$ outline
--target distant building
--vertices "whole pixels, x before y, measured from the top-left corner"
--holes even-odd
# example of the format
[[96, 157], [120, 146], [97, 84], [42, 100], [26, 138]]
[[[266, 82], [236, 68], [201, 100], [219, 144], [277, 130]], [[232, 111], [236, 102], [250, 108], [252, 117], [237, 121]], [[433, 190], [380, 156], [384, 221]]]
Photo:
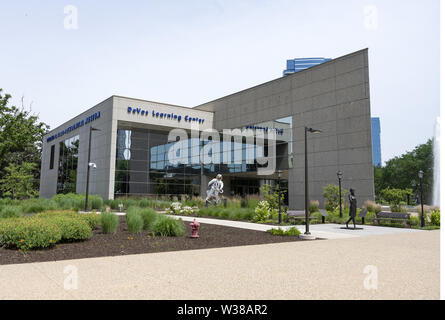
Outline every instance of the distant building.
[[372, 117], [371, 119], [371, 123], [372, 145], [372, 150], [373, 162], [374, 166], [380, 166], [382, 165], [381, 156], [381, 149], [380, 134], [381, 130], [380, 125], [380, 119], [377, 117]]
[[331, 60], [333, 59], [329, 58], [324, 58], [318, 57], [320, 58], [298, 58], [290, 60], [287, 60], [286, 70], [283, 71], [283, 76], [284, 76], [295, 73], [314, 66]]

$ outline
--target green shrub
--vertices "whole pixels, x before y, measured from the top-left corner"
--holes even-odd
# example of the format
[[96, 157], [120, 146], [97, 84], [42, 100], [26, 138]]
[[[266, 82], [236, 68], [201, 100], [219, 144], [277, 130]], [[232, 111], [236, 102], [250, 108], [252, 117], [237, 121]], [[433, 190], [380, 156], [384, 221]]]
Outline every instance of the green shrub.
[[185, 233], [185, 227], [181, 219], [177, 220], [173, 218], [165, 216], [161, 216], [157, 219], [156, 219], [153, 225], [153, 229], [152, 231], [154, 235], [165, 236], [183, 236]]
[[103, 204], [103, 200], [100, 196], [96, 195], [90, 195], [89, 198], [89, 208], [91, 208], [93, 210], [99, 210], [102, 208]]
[[116, 210], [119, 209], [119, 205], [120, 201], [116, 199], [112, 199], [114, 200], [104, 200], [104, 204], [110, 206], [110, 207], [112, 210]]
[[48, 211], [50, 212], [46, 212], [40, 213], [35, 215], [35, 217], [40, 218], [46, 218], [51, 219], [59, 217], [66, 217], [74, 219], [79, 219], [87, 223], [89, 227], [93, 230], [98, 228], [98, 224], [99, 225], [101, 220], [100, 215], [92, 213], [83, 213], [81, 214], [76, 212], [70, 211], [63, 211], [59, 212], [55, 211]]
[[20, 249], [25, 251], [30, 249], [39, 248], [46, 248], [60, 241], [62, 237], [62, 231], [57, 225], [45, 219], [41, 219], [33, 217], [27, 217], [25, 218], [0, 220], [0, 244], [6, 247]]
[[253, 209], [257, 206], [260, 201], [261, 200], [259, 196], [255, 195], [250, 195], [246, 197], [246, 202], [247, 206], [245, 207]]
[[17, 218], [21, 216], [22, 211], [20, 207], [11, 205], [7, 205], [3, 207], [0, 212], [0, 218]]
[[430, 212], [431, 224], [435, 226], [440, 226], [440, 210], [433, 210]]
[[229, 219], [232, 215], [232, 209], [222, 209], [220, 212], [220, 217], [224, 219]]
[[318, 212], [319, 208], [319, 201], [317, 200], [311, 200], [309, 204], [309, 208], [308, 208], [310, 213], [312, 214], [313, 213]]
[[32, 199], [30, 200], [24, 201], [24, 203], [22, 207], [23, 208], [23, 212], [28, 214], [31, 213], [38, 213], [42, 212], [46, 210], [54, 210], [56, 207], [54, 202], [50, 208], [49, 202], [42, 199]]
[[285, 231], [284, 230], [280, 228], [276, 229], [271, 229], [267, 231], [269, 233], [273, 235], [284, 236], [297, 236], [301, 234], [301, 232], [297, 229], [298, 228], [292, 227]]
[[[391, 189], [390, 188], [386, 188], [381, 191], [381, 194], [384, 200], [388, 203], [389, 203], [391, 207], [395, 206], [395, 209], [398, 209], [397, 206], [400, 206], [408, 196], [412, 196], [413, 194], [411, 189], [399, 189], [395, 188]], [[392, 211], [395, 212], [402, 212], [400, 211]]]
[[[329, 184], [324, 187], [323, 188], [323, 196], [325, 199], [325, 209], [332, 212], [333, 210], [339, 206], [340, 198], [339, 192], [340, 190], [338, 185], [333, 184]], [[342, 188], [341, 193], [342, 203], [346, 203], [345, 202], [344, 200], [348, 192], [346, 189]]]
[[239, 221], [239, 220], [243, 220], [244, 219], [243, 214], [243, 212], [239, 210], [236, 210], [233, 215], [233, 219]]
[[147, 208], [142, 210], [141, 209], [140, 213], [143, 220], [143, 229], [146, 230], [152, 230], [153, 226], [153, 225], [156, 220], [160, 215], [159, 213], [158, 213], [154, 210], [150, 208]]
[[105, 233], [112, 233], [116, 232], [119, 224], [119, 217], [116, 215], [112, 213], [102, 212], [101, 215], [101, 221], [102, 231]]
[[231, 199], [227, 199], [226, 204], [226, 208], [241, 208], [241, 199], [237, 198], [233, 198]]
[[382, 210], [382, 209], [381, 205], [377, 204], [376, 204], [374, 208], [374, 213], [376, 214], [381, 212]]
[[204, 200], [200, 197], [193, 197], [190, 199], [188, 199], [183, 202], [184, 207], [185, 206], [194, 207], [201, 207], [205, 205], [205, 200]]
[[138, 206], [142, 208], [146, 208], [151, 207], [151, 203], [150, 200], [149, 200], [145, 198], [141, 200], [140, 200], [138, 204]]
[[216, 207], [213, 206], [209, 207], [204, 207], [199, 209], [195, 214], [199, 217], [214, 217], [227, 219], [240, 220], [244, 220], [248, 221], [252, 220], [255, 214], [255, 210], [251, 208], [232, 208]]
[[255, 213], [252, 219], [252, 221], [262, 223], [266, 222], [268, 220], [272, 219], [276, 219], [276, 218], [278, 214], [278, 210], [270, 206], [268, 201], [260, 201], [255, 209]]
[[325, 201], [324, 203], [324, 207], [327, 212], [332, 212], [330, 213], [334, 212], [335, 208], [336, 210], [336, 206], [335, 206], [329, 201]]
[[[69, 193], [67, 194], [59, 194], [50, 199], [57, 204], [57, 209], [68, 210], [85, 210], [85, 194], [79, 194]], [[89, 195], [88, 204], [88, 210], [100, 210], [103, 205], [103, 200], [100, 196], [96, 195]]]
[[127, 211], [126, 216], [127, 227], [129, 232], [133, 233], [137, 233], [142, 231], [144, 226], [144, 221], [140, 213], [140, 209], [138, 208], [132, 207]]
[[97, 229], [101, 221], [101, 216], [97, 214], [93, 213], [88, 213], [86, 214], [78, 214], [80, 218], [87, 222], [91, 229], [93, 230]]
[[373, 213], [375, 212], [375, 208], [376, 206], [375, 202], [370, 200], [366, 200], [363, 205], [366, 209], [368, 213]]
[[125, 209], [127, 209], [133, 206], [138, 206], [138, 201], [134, 199], [127, 199], [121, 202], [123, 203]]
[[391, 212], [407, 212], [407, 210], [400, 205], [398, 204], [391, 204], [390, 206]]
[[60, 215], [47, 220], [51, 223], [53, 223], [59, 227], [62, 233], [62, 240], [67, 241], [72, 241], [85, 240], [91, 238], [92, 234], [92, 231], [87, 221], [79, 217], [73, 217]]
[[[281, 190], [281, 193], [279, 193], [278, 184], [274, 187], [268, 184], [264, 184], [260, 187], [260, 191], [263, 196], [264, 200], [268, 202], [270, 208], [273, 209], [278, 209], [279, 200], [282, 204], [283, 203], [285, 194], [284, 195], [284, 190]], [[256, 203], [258, 208], [259, 203], [263, 202], [261, 201]]]
[[411, 215], [410, 220], [411, 227], [412, 226], [420, 226], [420, 218], [417, 216]]
[[67, 210], [78, 209], [83, 209], [84, 205], [84, 200], [85, 196], [79, 194], [69, 193], [67, 194], [58, 194], [51, 199], [53, 201], [57, 204], [57, 209]]

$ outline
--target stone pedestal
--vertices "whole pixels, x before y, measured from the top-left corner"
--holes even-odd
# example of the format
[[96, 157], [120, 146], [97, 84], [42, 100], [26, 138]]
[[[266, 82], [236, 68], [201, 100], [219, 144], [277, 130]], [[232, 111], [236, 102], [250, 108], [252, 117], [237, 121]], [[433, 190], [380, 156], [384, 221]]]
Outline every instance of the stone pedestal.
[[314, 235], [310, 234], [309, 235], [305, 234], [300, 234], [299, 237], [300, 239], [305, 240], [314, 240], [317, 238]]

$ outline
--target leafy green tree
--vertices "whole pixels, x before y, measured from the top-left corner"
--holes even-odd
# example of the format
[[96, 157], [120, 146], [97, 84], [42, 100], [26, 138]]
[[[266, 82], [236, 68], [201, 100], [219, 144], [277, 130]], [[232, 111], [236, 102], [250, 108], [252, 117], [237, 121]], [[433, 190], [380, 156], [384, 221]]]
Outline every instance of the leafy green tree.
[[394, 189], [410, 189], [414, 192], [418, 192], [418, 173], [420, 170], [424, 171], [423, 187], [424, 191], [424, 198], [427, 202], [431, 198], [431, 194], [433, 185], [433, 155], [432, 140], [430, 139], [424, 144], [419, 145], [412, 150], [402, 155], [389, 160], [384, 167], [375, 167], [374, 170], [375, 192], [378, 198], [382, 198], [382, 191], [387, 188]]
[[12, 163], [5, 168], [5, 173], [4, 177], [0, 181], [0, 189], [4, 196], [10, 197], [13, 199], [23, 199], [33, 197], [37, 195], [38, 191], [34, 187], [34, 178], [33, 173], [35, 169], [36, 163], [22, 162], [20, 166]]
[[285, 195], [285, 190], [281, 190], [281, 196], [282, 197], [279, 197], [279, 193], [278, 184], [274, 187], [268, 184], [264, 184], [260, 187], [260, 191], [263, 196], [265, 201], [267, 201], [271, 209], [278, 209], [278, 202], [279, 198], [282, 198], [281, 199], [281, 204], [283, 204]]
[[37, 191], [40, 177], [40, 164], [43, 135], [47, 132], [49, 127], [44, 123], [39, 121], [38, 116], [33, 114], [31, 110], [27, 110], [23, 107], [19, 108], [15, 106], [9, 106], [9, 101], [11, 97], [9, 94], [2, 95], [3, 90], [0, 87], [0, 179], [4, 179], [9, 172], [5, 169], [12, 164], [20, 166], [24, 163], [34, 163], [35, 165], [32, 170], [33, 179], [32, 180], [33, 188]]
[[412, 195], [412, 190], [410, 189], [398, 189], [394, 188], [394, 189], [387, 188], [381, 191], [382, 195], [382, 196], [385, 201], [392, 205], [398, 205], [407, 198], [407, 195]]
[[[337, 208], [339, 207], [339, 186], [334, 184], [327, 184], [323, 189], [323, 196], [325, 199], [325, 209], [329, 211], [333, 211]], [[345, 198], [348, 192], [346, 189], [342, 188], [342, 203], [344, 207], [345, 202]]]

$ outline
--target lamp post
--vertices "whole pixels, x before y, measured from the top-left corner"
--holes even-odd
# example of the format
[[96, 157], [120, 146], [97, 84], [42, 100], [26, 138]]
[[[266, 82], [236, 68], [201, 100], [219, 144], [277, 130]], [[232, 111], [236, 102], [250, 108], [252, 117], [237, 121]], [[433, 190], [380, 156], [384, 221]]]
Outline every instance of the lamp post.
[[321, 133], [321, 130], [305, 127], [305, 222], [306, 226], [304, 235], [308, 237], [305, 238], [310, 238], [309, 225], [309, 193], [308, 172], [308, 166], [307, 145], [307, 133]]
[[422, 228], [425, 227], [424, 211], [423, 196], [423, 179], [424, 173], [421, 169], [418, 174], [420, 181], [420, 194], [421, 212], [421, 226]]
[[91, 126], [90, 125], [89, 134], [88, 151], [87, 170], [86, 189], [85, 207], [85, 211], [88, 211], [88, 202], [89, 188], [90, 168], [91, 167], [96, 168], [96, 164], [90, 162], [91, 148], [91, 141], [92, 131], [101, 131], [98, 129], [94, 128]]
[[[411, 183], [412, 188], [413, 192], [414, 203], [415, 203], [417, 195], [417, 184], [415, 180], [412, 180]], [[409, 206], [409, 203], [408, 204]]]
[[339, 170], [337, 173], [338, 180], [339, 184], [339, 211], [340, 217], [341, 219], [343, 215], [342, 208], [342, 198], [341, 183], [343, 172]]
[[281, 202], [281, 180], [282, 170], [278, 170], [277, 172], [278, 176], [278, 212], [279, 224], [283, 223], [282, 222]]

